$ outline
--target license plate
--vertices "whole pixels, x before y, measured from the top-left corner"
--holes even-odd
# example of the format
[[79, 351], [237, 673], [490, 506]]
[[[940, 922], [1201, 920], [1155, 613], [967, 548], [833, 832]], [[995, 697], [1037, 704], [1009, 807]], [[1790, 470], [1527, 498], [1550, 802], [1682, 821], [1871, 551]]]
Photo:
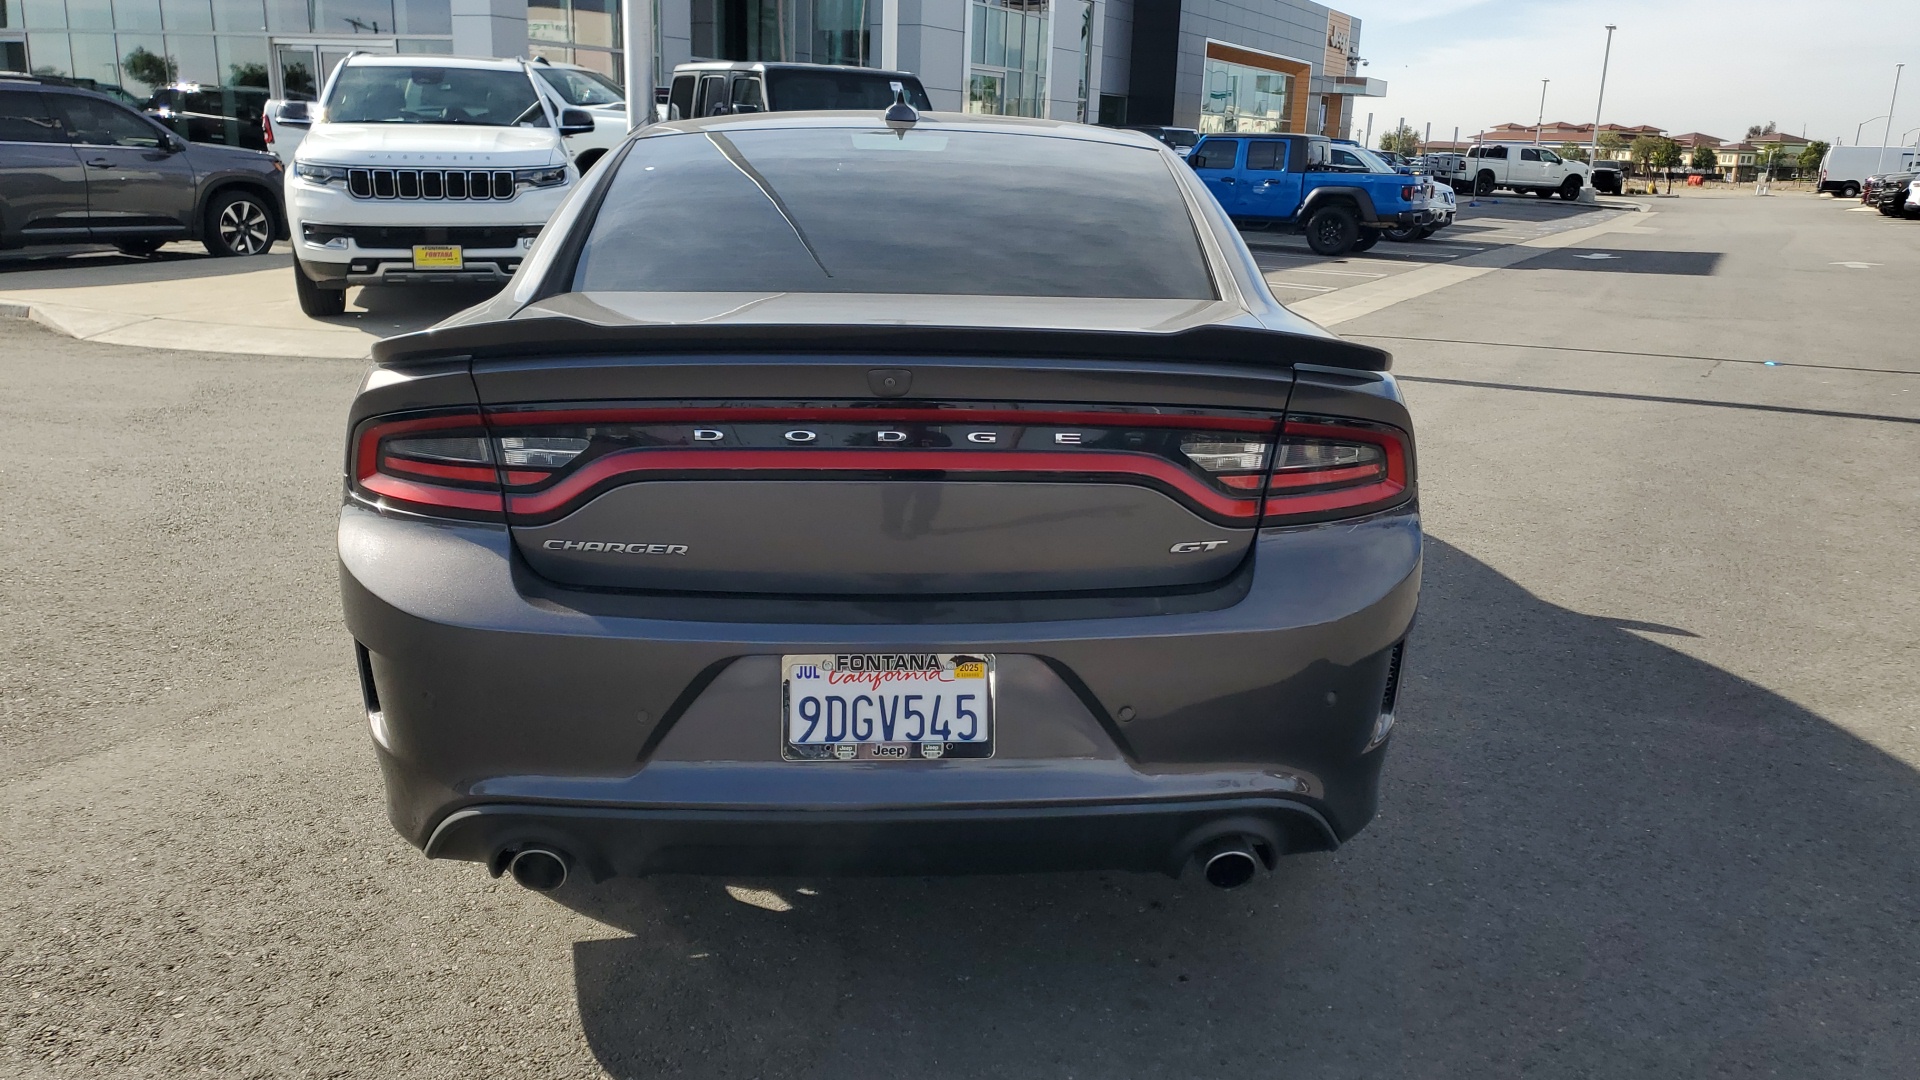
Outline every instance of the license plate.
[[797, 761], [894, 761], [992, 757], [994, 657], [981, 654], [888, 654], [783, 655], [782, 660], [783, 757]]
[[447, 269], [458, 270], [463, 268], [463, 260], [462, 247], [457, 245], [415, 245], [413, 249], [413, 265], [416, 270]]

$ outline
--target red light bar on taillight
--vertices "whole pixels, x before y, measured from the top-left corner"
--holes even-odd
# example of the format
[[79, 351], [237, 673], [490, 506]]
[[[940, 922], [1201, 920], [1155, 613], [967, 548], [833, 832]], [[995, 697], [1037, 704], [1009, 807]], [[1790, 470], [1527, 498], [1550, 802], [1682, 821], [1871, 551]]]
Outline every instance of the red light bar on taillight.
[[1406, 499], [1410, 486], [1408, 445], [1405, 434], [1388, 426], [1316, 418], [1304, 421], [1288, 420], [1267, 477], [1263, 524], [1289, 524], [1358, 516], [1388, 508]]
[[353, 489], [359, 497], [395, 509], [473, 519], [500, 520], [503, 516], [503, 500], [491, 442], [477, 410], [461, 410], [447, 413], [374, 418], [363, 423], [354, 437], [350, 473]]

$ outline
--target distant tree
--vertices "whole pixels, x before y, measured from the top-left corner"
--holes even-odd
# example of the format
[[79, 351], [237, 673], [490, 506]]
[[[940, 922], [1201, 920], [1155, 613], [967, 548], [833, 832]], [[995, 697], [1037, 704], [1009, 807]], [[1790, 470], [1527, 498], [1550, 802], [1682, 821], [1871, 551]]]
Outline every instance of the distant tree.
[[1756, 167], [1759, 171], [1771, 175], [1780, 165], [1784, 152], [1782, 148], [1777, 145], [1762, 146], [1756, 149], [1755, 158]]
[[1775, 122], [1769, 121], [1762, 125], [1751, 125], [1747, 130], [1745, 137], [1749, 141], [1757, 137], [1776, 134], [1777, 130]]
[[269, 87], [268, 71], [265, 64], [254, 62], [231, 64], [228, 85], [240, 87], [252, 87], [265, 88]]
[[1587, 148], [1568, 142], [1561, 145], [1558, 151], [1560, 157], [1567, 160], [1585, 162], [1589, 161], [1589, 153]]
[[1672, 172], [1673, 168], [1683, 165], [1685, 160], [1684, 152], [1677, 142], [1669, 138], [1655, 137], [1648, 164], [1665, 172], [1668, 188], [1668, 194], [1672, 193]]
[[1811, 143], [1801, 151], [1797, 158], [1797, 164], [1803, 173], [1810, 172], [1817, 168], [1829, 149], [1829, 144], [1823, 141], [1816, 141]]
[[1417, 156], [1420, 152], [1420, 143], [1419, 132], [1408, 126], [1402, 125], [1381, 135], [1379, 141], [1379, 149], [1389, 152], [1398, 153], [1408, 157]]
[[121, 59], [125, 75], [132, 81], [156, 88], [172, 84], [177, 78], [177, 63], [173, 58], [158, 55], [139, 45]]
[[1713, 148], [1704, 144], [1699, 144], [1694, 149], [1691, 156], [1690, 165], [1692, 169], [1711, 174], [1717, 171], [1718, 163], [1717, 154]]
[[1653, 159], [1663, 138], [1656, 136], [1642, 135], [1635, 138], [1628, 148], [1629, 159], [1637, 172], [1645, 172], [1651, 169]]

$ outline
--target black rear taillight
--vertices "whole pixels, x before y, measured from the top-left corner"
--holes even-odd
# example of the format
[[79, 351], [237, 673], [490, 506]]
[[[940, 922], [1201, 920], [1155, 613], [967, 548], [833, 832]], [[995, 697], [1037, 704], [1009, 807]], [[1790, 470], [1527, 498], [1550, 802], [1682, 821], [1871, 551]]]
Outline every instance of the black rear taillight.
[[386, 508], [475, 520], [503, 520], [503, 500], [493, 447], [477, 409], [373, 418], [362, 423], [354, 436], [348, 470], [354, 494], [364, 500]]

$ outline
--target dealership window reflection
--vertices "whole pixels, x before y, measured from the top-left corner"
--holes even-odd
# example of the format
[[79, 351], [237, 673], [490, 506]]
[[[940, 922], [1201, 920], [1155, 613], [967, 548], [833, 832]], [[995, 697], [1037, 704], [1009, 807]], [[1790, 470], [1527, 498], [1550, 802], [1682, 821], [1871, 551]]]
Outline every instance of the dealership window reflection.
[[1288, 107], [1292, 91], [1290, 75], [1210, 58], [1205, 61], [1205, 88], [1198, 127], [1203, 132], [1287, 132], [1292, 131]]

